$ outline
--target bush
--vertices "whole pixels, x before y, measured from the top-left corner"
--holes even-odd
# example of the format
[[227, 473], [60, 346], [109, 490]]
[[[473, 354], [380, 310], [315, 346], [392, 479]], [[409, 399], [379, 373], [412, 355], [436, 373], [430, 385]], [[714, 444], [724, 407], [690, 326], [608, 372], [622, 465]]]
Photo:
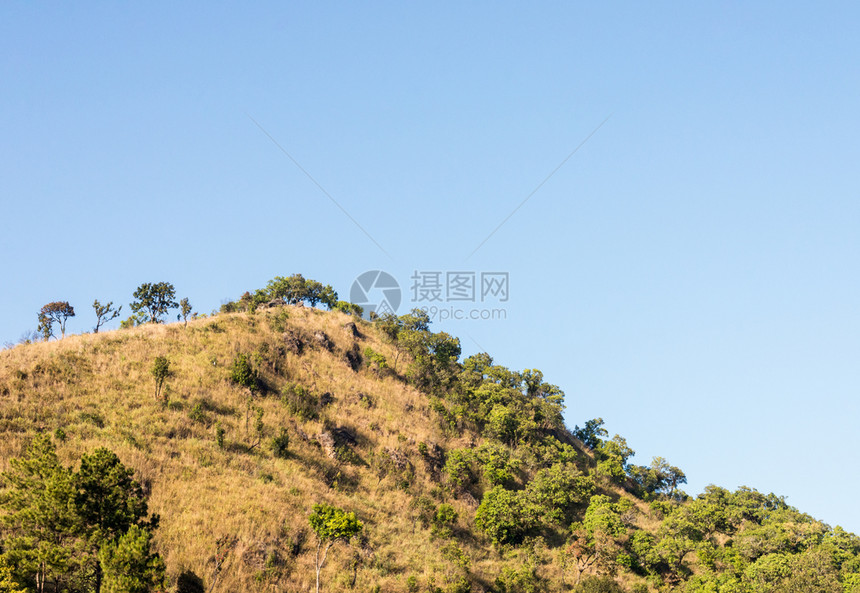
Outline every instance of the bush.
[[216, 443], [219, 449], [223, 449], [225, 444], [224, 440], [225, 434], [225, 430], [219, 422], [217, 422], [215, 430], [215, 435]]
[[158, 400], [162, 391], [164, 383], [170, 374], [169, 361], [166, 357], [159, 356], [155, 358], [153, 365], [150, 371], [154, 378], [155, 382], [155, 399]]
[[191, 409], [188, 414], [190, 420], [197, 423], [207, 423], [207, 418], [202, 403], [197, 402]]
[[282, 428], [278, 436], [272, 438], [272, 447], [274, 456], [278, 458], [286, 458], [288, 454], [289, 437], [286, 429]]
[[625, 593], [615, 580], [609, 577], [600, 577], [592, 576], [584, 578], [574, 589], [574, 593]]
[[363, 316], [363, 309], [361, 306], [345, 301], [339, 301], [335, 304], [334, 309], [342, 312], [349, 315], [353, 315], [359, 317]]
[[407, 578], [406, 584], [409, 593], [416, 593], [419, 591], [418, 578], [414, 575], [412, 575]]
[[510, 543], [515, 544], [523, 540], [522, 539], [533, 526], [533, 519], [525, 514], [522, 496], [519, 492], [506, 490], [502, 486], [497, 486], [485, 493], [482, 501], [476, 512], [475, 525], [493, 539], [494, 544], [501, 545]]
[[515, 570], [509, 567], [505, 567], [495, 582], [495, 590], [501, 593], [537, 593], [544, 590], [540, 585], [540, 580], [533, 566], [527, 565], [522, 565], [519, 569]]
[[305, 420], [312, 420], [318, 418], [319, 402], [319, 398], [301, 385], [295, 383], [291, 383], [282, 388], [282, 401], [285, 405], [291, 414]]
[[235, 384], [246, 387], [254, 391], [258, 388], [258, 375], [251, 365], [246, 354], [239, 354], [233, 361], [230, 372], [230, 380]]
[[437, 509], [433, 518], [433, 524], [432, 535], [439, 537], [446, 538], [452, 536], [452, 526], [456, 524], [459, 515], [452, 505], [445, 503], [441, 503]]
[[375, 351], [370, 346], [364, 349], [365, 365], [376, 373], [378, 378], [388, 367], [388, 363], [384, 355]]
[[474, 469], [475, 461], [475, 453], [470, 449], [454, 449], [448, 454], [445, 465], [443, 470], [450, 483], [457, 488], [465, 488], [477, 482], [477, 480]]

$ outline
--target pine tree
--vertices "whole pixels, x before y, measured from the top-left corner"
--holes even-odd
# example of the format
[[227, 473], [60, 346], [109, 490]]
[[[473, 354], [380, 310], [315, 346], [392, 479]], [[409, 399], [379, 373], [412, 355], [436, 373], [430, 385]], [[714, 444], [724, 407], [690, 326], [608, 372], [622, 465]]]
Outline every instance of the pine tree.
[[100, 447], [91, 454], [82, 456], [80, 470], [75, 476], [75, 507], [82, 524], [82, 533], [89, 553], [88, 571], [91, 576], [95, 592], [100, 593], [103, 579], [103, 569], [97, 559], [98, 552], [106, 542], [114, 542], [135, 526], [147, 527], [147, 504], [141, 487], [133, 478], [133, 472], [124, 466], [114, 452]]
[[74, 507], [73, 474], [59, 463], [54, 445], [47, 435], [40, 435], [35, 438], [22, 458], [10, 460], [10, 468], [3, 476], [6, 487], [0, 496], [0, 503], [6, 512], [2, 520], [7, 536], [4, 544], [5, 556], [24, 573], [33, 575], [33, 583], [36, 593], [42, 593], [47, 590], [48, 583], [54, 583], [74, 566], [75, 536], [79, 525]]
[[105, 593], [146, 593], [165, 585], [165, 564], [159, 555], [151, 551], [151, 536], [149, 531], [136, 525], [132, 525], [127, 532], [115, 542], [105, 542], [99, 553], [99, 560], [104, 572], [103, 589]]

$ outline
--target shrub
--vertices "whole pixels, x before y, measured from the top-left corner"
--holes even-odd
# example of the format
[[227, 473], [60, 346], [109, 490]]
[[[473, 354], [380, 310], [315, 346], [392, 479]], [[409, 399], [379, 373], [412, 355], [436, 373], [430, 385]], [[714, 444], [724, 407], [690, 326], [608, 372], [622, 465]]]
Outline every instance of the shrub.
[[533, 526], [533, 519], [527, 516], [524, 510], [522, 497], [518, 492], [506, 490], [500, 486], [497, 486], [485, 493], [482, 501], [476, 512], [475, 525], [492, 539], [495, 544], [500, 545], [519, 542]]
[[373, 371], [379, 377], [384, 370], [389, 367], [384, 355], [375, 351], [372, 348], [368, 347], [364, 351], [365, 365]]
[[349, 315], [353, 315], [359, 317], [363, 315], [363, 309], [361, 306], [345, 301], [337, 301], [334, 307], [334, 309], [342, 312]]
[[414, 509], [417, 513], [417, 517], [423, 527], [427, 528], [435, 517], [436, 509], [435, 505], [432, 499], [424, 495], [414, 498], [410, 504], [410, 508]]
[[253, 369], [246, 354], [239, 354], [233, 361], [230, 371], [230, 380], [235, 384], [246, 387], [254, 391], [258, 388], [258, 376], [256, 370]]
[[240, 306], [234, 301], [228, 300], [220, 305], [219, 313], [232, 313], [240, 311]]
[[577, 593], [624, 593], [624, 591], [612, 577], [601, 577], [591, 576], [584, 579], [575, 587], [574, 592]]
[[445, 503], [441, 503], [437, 509], [433, 518], [433, 524], [432, 535], [444, 538], [451, 537], [452, 533], [452, 526], [457, 523], [458, 514], [452, 505]]
[[294, 383], [290, 383], [283, 388], [282, 393], [282, 400], [291, 414], [305, 420], [312, 420], [318, 418], [319, 398], [314, 395], [301, 385]]
[[170, 373], [169, 366], [169, 361], [166, 357], [158, 356], [155, 360], [151, 369], [151, 374], [153, 375], [155, 382], [155, 399], [158, 400], [160, 396], [165, 382]]
[[202, 404], [198, 402], [193, 406], [188, 415], [190, 419], [194, 422], [201, 423], [205, 423], [207, 419], [204, 409]]
[[278, 436], [273, 437], [272, 442], [273, 455], [278, 458], [286, 458], [288, 454], [289, 437], [286, 429], [282, 428]]
[[455, 449], [449, 453], [443, 470], [449, 481], [453, 485], [457, 488], [465, 488], [473, 484], [477, 481], [473, 468], [475, 461], [475, 455], [473, 451], [469, 449]]
[[141, 312], [131, 315], [120, 323], [120, 329], [127, 329], [135, 327], [146, 323], [146, 316]]
[[287, 309], [281, 308], [273, 315], [269, 317], [268, 322], [270, 327], [274, 332], [281, 333], [285, 332], [288, 327], [289, 313]]
[[223, 449], [225, 444], [224, 440], [225, 436], [225, 430], [222, 426], [220, 422], [217, 422], [215, 430], [215, 435], [216, 443], [219, 449]]
[[[412, 575], [407, 578], [406, 584], [409, 593], [416, 593], [419, 591], [418, 578], [414, 575]], [[339, 305], [342, 301], [338, 303]]]
[[541, 586], [540, 580], [533, 566], [529, 565], [523, 565], [517, 570], [509, 567], [505, 567], [495, 582], [496, 591], [500, 593], [537, 593], [544, 590]]
[[445, 590], [446, 593], [468, 593], [472, 590], [471, 583], [465, 576], [461, 576], [453, 582], [448, 585]]

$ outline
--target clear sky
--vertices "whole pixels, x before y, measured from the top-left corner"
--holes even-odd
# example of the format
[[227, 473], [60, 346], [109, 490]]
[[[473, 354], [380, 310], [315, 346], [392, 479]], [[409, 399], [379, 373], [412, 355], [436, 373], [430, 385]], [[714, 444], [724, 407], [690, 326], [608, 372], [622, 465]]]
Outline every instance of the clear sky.
[[141, 282], [169, 281], [203, 313], [277, 275], [297, 273], [331, 284], [347, 299], [355, 277], [368, 270], [385, 270], [402, 287], [401, 313], [411, 307], [413, 274], [508, 272], [508, 300], [434, 303], [466, 310], [503, 309], [506, 319], [435, 321], [433, 328], [461, 336], [466, 355], [484, 349], [512, 369], [537, 368], [565, 391], [570, 426], [599, 415], [636, 450], [640, 465], [659, 455], [686, 471], [693, 495], [712, 482], [732, 489], [742, 484], [786, 496], [789, 503], [833, 525], [860, 532], [858, 464], [860, 397], [860, 5], [853, 3], [507, 3], [233, 3], [57, 4], [6, 2], [0, 8], [0, 249], [0, 342], [17, 342], [47, 301], [69, 300], [78, 312], [68, 331], [91, 331], [93, 299], [127, 304]]

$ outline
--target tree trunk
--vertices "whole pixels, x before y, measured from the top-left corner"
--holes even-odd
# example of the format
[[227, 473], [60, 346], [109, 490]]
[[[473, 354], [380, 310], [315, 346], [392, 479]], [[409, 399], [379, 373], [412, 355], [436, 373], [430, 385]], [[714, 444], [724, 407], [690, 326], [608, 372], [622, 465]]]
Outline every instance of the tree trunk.
[[316, 593], [319, 593], [320, 589], [320, 572], [321, 568], [320, 559], [320, 550], [322, 542], [319, 540], [316, 555]]
[[326, 547], [323, 553], [322, 559], [320, 559], [320, 551], [322, 544], [322, 540], [319, 540], [316, 555], [316, 593], [319, 593], [320, 589], [320, 575], [321, 569], [326, 559], [328, 551], [333, 544], [333, 542], [329, 542]]

